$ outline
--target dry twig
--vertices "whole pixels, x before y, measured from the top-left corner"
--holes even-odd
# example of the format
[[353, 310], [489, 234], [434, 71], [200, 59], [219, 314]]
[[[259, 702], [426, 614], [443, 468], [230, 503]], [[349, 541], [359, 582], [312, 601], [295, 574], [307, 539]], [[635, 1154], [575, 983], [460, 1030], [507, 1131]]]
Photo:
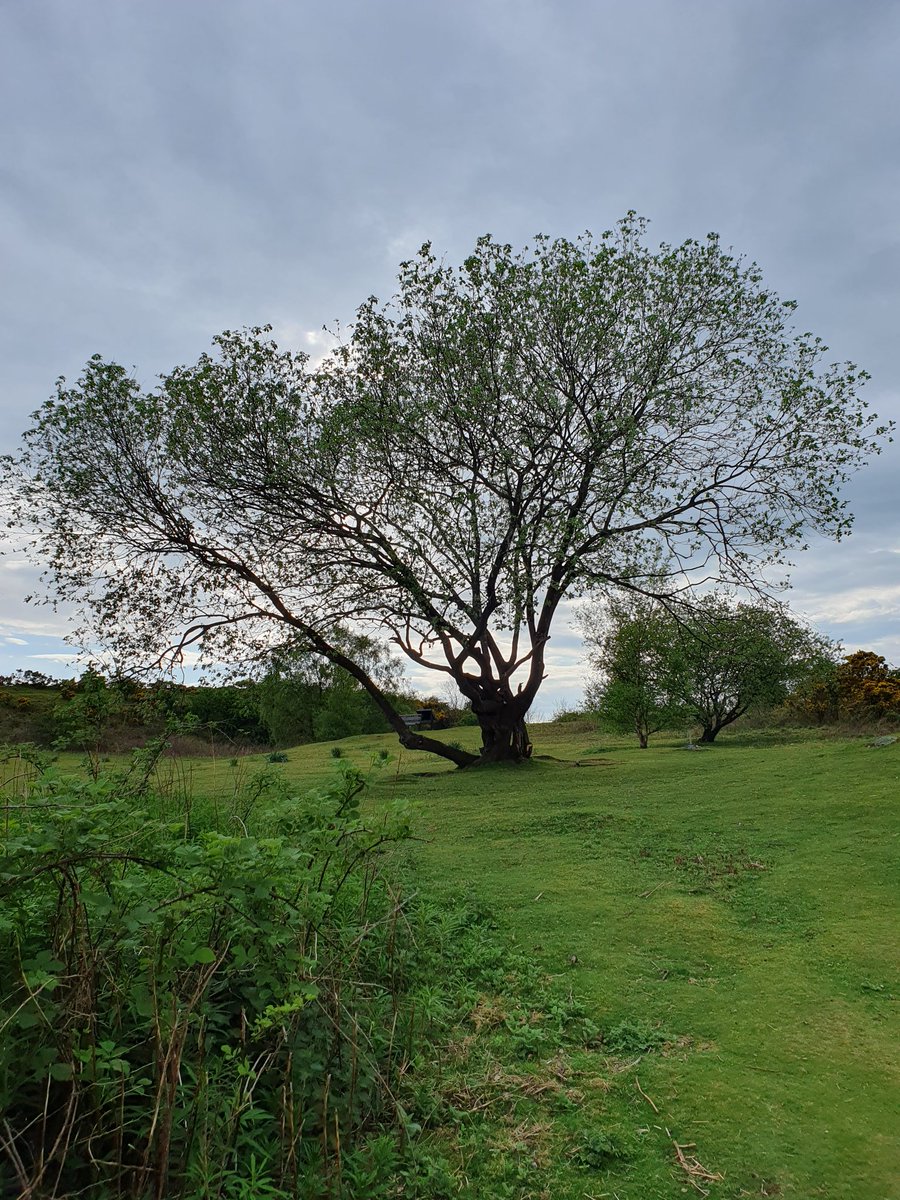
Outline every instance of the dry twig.
[[640, 1084], [639, 1079], [635, 1075], [635, 1082], [636, 1088], [640, 1095], [645, 1099], [656, 1114], [658, 1114], [659, 1110], [654, 1102], [643, 1089]]
[[694, 1143], [679, 1144], [672, 1136], [667, 1127], [666, 1132], [674, 1147], [678, 1164], [687, 1174], [689, 1182], [703, 1195], [708, 1195], [709, 1191], [700, 1186], [698, 1181], [715, 1182], [721, 1181], [724, 1177], [721, 1173], [711, 1172], [701, 1164], [695, 1155], [687, 1155], [683, 1152], [697, 1148]]
[[665, 883], [669, 881], [664, 880], [655, 886], [639, 894], [639, 898], [647, 898], [666, 884]]

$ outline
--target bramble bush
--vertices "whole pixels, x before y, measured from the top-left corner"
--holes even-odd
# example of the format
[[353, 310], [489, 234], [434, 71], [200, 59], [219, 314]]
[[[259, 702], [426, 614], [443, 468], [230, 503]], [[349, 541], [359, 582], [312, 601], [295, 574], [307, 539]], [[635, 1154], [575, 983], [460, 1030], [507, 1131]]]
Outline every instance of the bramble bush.
[[403, 935], [410, 909], [383, 852], [408, 836], [407, 816], [400, 805], [371, 820], [359, 809], [366, 778], [342, 763], [331, 786], [300, 796], [272, 766], [247, 783], [251, 800], [224, 813], [193, 802], [190, 813], [172, 821], [171, 801], [153, 793], [153, 749], [137, 757], [128, 770], [85, 779], [65, 775], [39, 761], [29, 787], [6, 796], [0, 819], [0, 1194], [48, 1197], [81, 1193], [97, 1197], [291, 1197], [362, 1194], [375, 1197], [405, 1170], [394, 1093], [413, 1040], [416, 943]]

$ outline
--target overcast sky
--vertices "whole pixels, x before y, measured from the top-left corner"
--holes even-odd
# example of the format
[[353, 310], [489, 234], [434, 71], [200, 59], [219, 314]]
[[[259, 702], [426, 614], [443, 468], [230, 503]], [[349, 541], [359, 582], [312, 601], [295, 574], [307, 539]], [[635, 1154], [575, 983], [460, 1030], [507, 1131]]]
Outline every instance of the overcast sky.
[[[397, 263], [427, 239], [454, 261], [465, 255], [481, 232], [521, 245], [539, 230], [558, 236], [604, 230], [631, 208], [651, 219], [651, 239], [677, 241], [711, 231], [761, 264], [767, 284], [799, 303], [797, 324], [824, 337], [835, 359], [856, 361], [873, 374], [866, 397], [881, 415], [900, 417], [900, 5], [894, 0], [369, 0], [306, 3], [301, 0], [0, 0], [0, 396], [4, 450], [10, 450], [59, 375], [75, 376], [93, 352], [131, 366], [149, 386], [158, 372], [195, 359], [221, 329], [269, 322], [282, 340], [309, 350], [324, 322], [348, 318], [368, 294], [390, 295]], [[791, 603], [850, 649], [871, 646], [900, 664], [900, 451], [894, 445], [851, 485], [857, 530], [841, 545], [817, 545], [798, 558]], [[64, 673], [63, 620], [22, 603], [35, 574], [13, 555], [0, 562], [0, 672], [21, 667]], [[577, 637], [559, 628], [542, 706], [577, 699], [583, 674]]]

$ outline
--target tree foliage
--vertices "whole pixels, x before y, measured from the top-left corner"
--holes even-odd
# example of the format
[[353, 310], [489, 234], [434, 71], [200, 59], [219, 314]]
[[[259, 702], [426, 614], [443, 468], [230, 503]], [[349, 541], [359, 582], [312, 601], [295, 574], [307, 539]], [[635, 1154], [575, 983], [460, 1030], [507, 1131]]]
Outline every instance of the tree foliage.
[[665, 595], [710, 577], [751, 584], [812, 530], [839, 537], [851, 523], [839, 493], [841, 481], [877, 448], [882, 435], [856, 394], [866, 375], [851, 364], [826, 366], [820, 339], [791, 330], [792, 307], [763, 287], [759, 269], [724, 251], [716, 237], [652, 250], [643, 244], [644, 223], [629, 215], [613, 231], [572, 241], [540, 237], [522, 253], [485, 236], [458, 269], [438, 260], [428, 245], [400, 270], [398, 294], [387, 304], [368, 299], [329, 361], [315, 372], [303, 354], [279, 350], [261, 329], [220, 335], [213, 352], [164, 376], [155, 391], [145, 392], [124, 368], [97, 357], [36, 414], [22, 453], [10, 467], [15, 523], [35, 528], [34, 553], [49, 565], [49, 589], [88, 608], [92, 632], [127, 661], [177, 657], [193, 646], [211, 661], [269, 652], [275, 642], [301, 643], [358, 680], [405, 743], [469, 765], [474, 756], [405, 728], [393, 705], [367, 671], [329, 636], [347, 625], [393, 644], [410, 662], [456, 684], [480, 721], [484, 761], [529, 753], [525, 717], [544, 678], [548, 643], [561, 600], [599, 586]]
[[0, 675], [0, 687], [16, 687], [44, 689], [56, 686], [61, 682], [42, 672], [26, 669], [19, 669], [6, 676]]
[[728, 597], [712, 594], [701, 599], [686, 626], [674, 629], [670, 659], [672, 692], [700, 728], [700, 743], [712, 743], [720, 731], [753, 707], [773, 708], [784, 702], [792, 690], [813, 672], [832, 651], [830, 643], [791, 617], [784, 608], [759, 604], [735, 603]]
[[642, 748], [647, 748], [650, 735], [672, 726], [684, 718], [683, 707], [672, 693], [670, 653], [673, 623], [665, 609], [648, 601], [631, 599], [612, 601], [601, 607], [586, 606], [582, 611], [581, 622], [590, 654], [590, 663], [595, 673], [586, 690], [586, 702], [589, 709], [597, 714], [603, 724], [614, 731], [635, 734]]
[[[273, 745], [284, 746], [363, 734], [388, 732], [389, 725], [367, 691], [346, 671], [307, 649], [302, 645], [282, 647], [273, 657], [255, 692], [259, 716]], [[369, 638], [343, 630], [332, 633], [332, 640], [361, 665], [386, 696], [395, 702], [401, 685], [399, 664], [383, 645]]]
[[615, 728], [636, 733], [642, 747], [651, 733], [684, 722], [698, 725], [700, 742], [712, 744], [719, 732], [742, 716], [751, 706], [772, 708], [782, 703], [800, 683], [815, 674], [834, 652], [829, 642], [794, 619], [782, 606], [737, 602], [727, 594], [709, 593], [696, 600], [690, 608], [674, 613], [658, 603], [609, 604], [585, 608], [582, 618], [592, 666], [599, 674], [588, 689], [588, 700], [595, 700], [598, 713]]

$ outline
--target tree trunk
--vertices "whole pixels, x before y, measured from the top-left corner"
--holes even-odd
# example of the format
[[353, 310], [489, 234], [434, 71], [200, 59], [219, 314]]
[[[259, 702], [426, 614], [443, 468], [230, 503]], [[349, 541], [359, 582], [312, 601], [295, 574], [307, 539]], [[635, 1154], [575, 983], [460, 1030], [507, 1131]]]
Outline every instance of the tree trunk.
[[501, 762], [519, 762], [531, 757], [532, 749], [524, 717], [507, 709], [501, 709], [498, 713], [477, 713], [482, 734], [482, 752], [477, 764]]
[[698, 740], [698, 744], [710, 744], [714, 742], [717, 735], [722, 726], [717, 725], [715, 726], [705, 726], [702, 731], [700, 738]]
[[392, 721], [395, 730], [402, 745], [407, 749], [418, 750], [434, 754], [452, 761], [457, 767], [462, 768], [474, 765], [480, 761], [478, 757], [468, 752], [449, 745], [435, 738], [431, 738], [418, 733], [413, 729], [403, 726], [402, 728]]

